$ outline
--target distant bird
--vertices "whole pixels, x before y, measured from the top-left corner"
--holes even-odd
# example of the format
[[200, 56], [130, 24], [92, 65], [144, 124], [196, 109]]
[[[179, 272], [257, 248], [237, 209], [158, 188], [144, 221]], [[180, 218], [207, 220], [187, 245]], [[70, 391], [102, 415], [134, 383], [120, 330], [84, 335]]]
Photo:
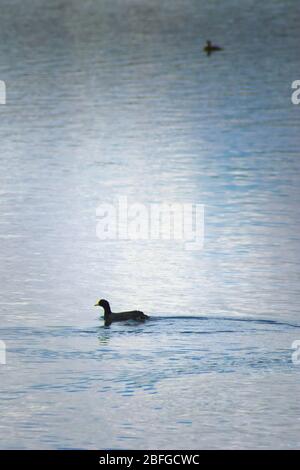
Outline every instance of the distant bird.
[[206, 42], [206, 46], [202, 49], [208, 54], [206, 55], [210, 55], [212, 52], [219, 51], [223, 50], [224, 49], [216, 45], [213, 45], [210, 40], [207, 40]]
[[105, 326], [109, 325], [113, 322], [126, 321], [128, 320], [143, 321], [149, 318], [150, 317], [146, 315], [142, 312], [137, 310], [124, 312], [114, 313], [111, 310], [110, 305], [108, 301], [104, 299], [100, 299], [95, 305], [95, 306], [99, 306], [103, 308], [104, 310], [104, 316]]

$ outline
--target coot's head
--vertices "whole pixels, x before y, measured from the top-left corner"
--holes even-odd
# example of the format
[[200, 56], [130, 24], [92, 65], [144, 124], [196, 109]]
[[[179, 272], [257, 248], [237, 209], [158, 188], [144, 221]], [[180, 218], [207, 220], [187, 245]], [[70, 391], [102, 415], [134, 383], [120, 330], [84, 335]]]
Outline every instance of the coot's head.
[[100, 299], [95, 305], [95, 306], [99, 306], [104, 308], [105, 309], [110, 308], [109, 303], [108, 301], [104, 299]]

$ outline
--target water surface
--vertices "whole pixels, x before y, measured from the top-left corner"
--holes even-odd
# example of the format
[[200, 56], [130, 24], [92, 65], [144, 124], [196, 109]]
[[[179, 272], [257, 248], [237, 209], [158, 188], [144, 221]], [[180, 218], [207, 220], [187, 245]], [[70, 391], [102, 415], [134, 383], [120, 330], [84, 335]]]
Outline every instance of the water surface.
[[[7, 83], [8, 103], [1, 107], [0, 202], [0, 303], [1, 315], [0, 338], [7, 344], [7, 366], [0, 365], [0, 432], [2, 448], [300, 448], [298, 395], [300, 368], [291, 363], [291, 343], [300, 338], [299, 299], [299, 108], [291, 104], [291, 82], [299, 77], [299, 6], [297, 0], [190, 1], [144, 0], [33, 1], [3, 0], [0, 21], [0, 78]], [[205, 250], [188, 252], [183, 243], [174, 241], [100, 242], [96, 236], [96, 207], [112, 200], [126, 195], [130, 203], [187, 202], [205, 204]], [[105, 328], [93, 304], [98, 297], [109, 298], [115, 311], [139, 307], [154, 318], [144, 325], [125, 324]], [[201, 50], [207, 38], [224, 46], [224, 51], [207, 57]]]

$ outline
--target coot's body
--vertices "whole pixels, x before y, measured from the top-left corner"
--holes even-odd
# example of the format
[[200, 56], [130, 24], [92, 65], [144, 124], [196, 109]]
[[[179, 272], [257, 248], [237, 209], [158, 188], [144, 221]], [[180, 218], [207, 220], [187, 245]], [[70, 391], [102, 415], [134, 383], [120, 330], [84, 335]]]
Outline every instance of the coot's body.
[[122, 312], [115, 313], [111, 311], [110, 305], [108, 301], [104, 299], [100, 299], [95, 305], [96, 306], [101, 306], [104, 310], [104, 315], [105, 325], [109, 325], [113, 322], [117, 322], [131, 320], [140, 321], [144, 321], [149, 318], [149, 317], [142, 312], [136, 310], [132, 311]]
[[210, 55], [212, 52], [224, 50], [222, 48], [216, 45], [213, 45], [210, 40], [207, 40], [206, 42], [206, 46], [202, 49], [208, 54], [206, 55]]

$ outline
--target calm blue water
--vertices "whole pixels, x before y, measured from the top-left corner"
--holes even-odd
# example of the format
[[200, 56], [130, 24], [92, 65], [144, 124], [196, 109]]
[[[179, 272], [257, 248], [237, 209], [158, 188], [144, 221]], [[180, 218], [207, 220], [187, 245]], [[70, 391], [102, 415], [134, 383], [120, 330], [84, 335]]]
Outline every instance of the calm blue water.
[[[299, 400], [300, 368], [291, 362], [291, 343], [300, 338], [300, 273], [299, 106], [291, 105], [291, 82], [299, 78], [299, 3], [295, 0], [229, 0], [225, 2], [193, 0], [92, 0], [82, 1], [50, 0], [2, 0], [0, 22], [0, 77], [7, 85], [7, 106], [1, 106], [0, 199], [0, 306], [1, 314], [0, 339], [7, 345], [7, 365], [0, 365], [0, 448], [300, 448]], [[205, 204], [205, 245], [202, 251], [187, 251], [179, 241], [101, 242], [96, 236], [96, 209], [102, 202], [112, 202], [119, 196], [127, 196], [130, 203], [176, 202]], [[100, 296], [110, 300], [114, 311], [139, 308], [152, 317], [146, 324], [116, 324], [107, 329], [93, 305]], [[222, 52], [206, 57], [201, 50], [207, 38], [225, 47]]]

